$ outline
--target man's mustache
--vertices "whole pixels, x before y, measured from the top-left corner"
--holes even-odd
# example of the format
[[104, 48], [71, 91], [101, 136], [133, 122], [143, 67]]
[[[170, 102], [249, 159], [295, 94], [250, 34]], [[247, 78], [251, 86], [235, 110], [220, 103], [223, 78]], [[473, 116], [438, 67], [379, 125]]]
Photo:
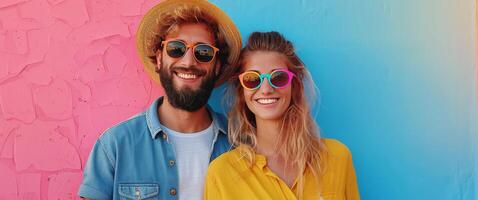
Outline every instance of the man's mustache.
[[174, 66], [170, 68], [170, 71], [173, 72], [188, 73], [197, 75], [201, 76], [205, 76], [203, 75], [207, 74], [207, 71], [199, 69], [199, 68], [191, 66], [192, 67], [184, 67], [178, 66]]

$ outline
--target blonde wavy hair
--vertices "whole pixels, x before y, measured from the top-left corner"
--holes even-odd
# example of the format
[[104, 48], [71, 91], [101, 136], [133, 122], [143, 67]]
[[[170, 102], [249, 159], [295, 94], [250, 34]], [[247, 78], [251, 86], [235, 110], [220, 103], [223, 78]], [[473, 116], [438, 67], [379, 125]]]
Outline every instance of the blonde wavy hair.
[[[309, 83], [313, 84], [310, 74], [300, 59], [296, 54], [293, 44], [277, 32], [254, 32], [250, 36], [246, 45], [241, 52], [239, 63], [240, 67], [237, 74], [241, 73], [248, 56], [250, 54], [256, 51], [268, 51], [277, 52], [283, 55], [286, 59], [288, 69], [296, 75], [293, 79], [291, 84], [292, 90], [291, 103], [282, 118], [280, 126], [280, 132], [275, 151], [284, 159], [286, 163], [297, 167], [297, 185], [298, 189], [296, 195], [299, 199], [303, 198], [304, 179], [303, 175], [306, 170], [310, 170], [318, 180], [323, 170], [323, 155], [326, 151], [324, 145], [321, 143], [319, 129], [311, 114], [311, 109], [304, 92], [306, 88], [304, 84]], [[239, 151], [243, 157], [249, 161], [250, 166], [254, 163], [257, 144], [256, 126], [255, 115], [250, 111], [245, 102], [243, 89], [236, 75], [230, 82], [228, 87], [229, 101], [232, 102], [228, 118], [228, 135], [230, 143], [235, 147], [239, 147]]]

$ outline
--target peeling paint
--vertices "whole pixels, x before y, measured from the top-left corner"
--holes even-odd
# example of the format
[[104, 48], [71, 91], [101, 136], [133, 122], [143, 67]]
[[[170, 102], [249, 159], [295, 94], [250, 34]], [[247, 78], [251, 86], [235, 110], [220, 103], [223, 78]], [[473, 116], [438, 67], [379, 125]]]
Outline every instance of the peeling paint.
[[[71, 129], [72, 127], [61, 128], [58, 122], [44, 122], [36, 120], [33, 124], [22, 126], [15, 132], [14, 143], [14, 161], [16, 165], [16, 170], [19, 171], [25, 170], [31, 167], [35, 169], [47, 171], [52, 171], [68, 169], [81, 169], [81, 165], [79, 156], [74, 144], [75, 142], [69, 138], [75, 138], [71, 136], [69, 137], [62, 134], [64, 134], [76, 136]], [[58, 132], [62, 130], [69, 130], [70, 133]]]
[[75, 28], [80, 26], [87, 22], [89, 18], [86, 8], [85, 1], [73, 0], [66, 0], [56, 4], [51, 7], [51, 12], [52, 16], [58, 19], [58, 20], [66, 22], [66, 23]]
[[143, 1], [44, 0], [1, 0], [0, 6], [0, 199], [78, 199], [76, 192], [81, 179], [81, 173], [93, 145], [100, 134], [107, 128], [144, 109], [153, 100], [151, 92], [157, 96], [162, 93], [159, 87], [152, 88], [151, 82], [143, 71], [134, 49], [134, 36], [138, 22], [144, 12]]
[[82, 179], [81, 173], [77, 173], [65, 172], [64, 173], [54, 174], [48, 177], [48, 199], [78, 199], [80, 198], [76, 195], [76, 191], [79, 186], [81, 182], [81, 177]]
[[17, 195], [19, 200], [40, 200], [41, 198], [41, 174], [39, 173], [24, 173], [22, 174], [18, 174], [17, 177], [18, 191], [18, 195]]
[[0, 176], [0, 199], [78, 199], [76, 193], [81, 177], [81, 172], [93, 145], [100, 134], [108, 127], [144, 109], [151, 101], [151, 82], [143, 73], [134, 49], [134, 33], [142, 11], [144, 1], [42, 0], [1, 0], [0, 5]]
[[5, 164], [0, 162], [0, 177], [2, 177], [0, 184], [1, 191], [0, 194], [0, 199], [16, 199], [18, 191], [17, 187], [16, 172]]
[[24, 79], [21, 78], [4, 84], [0, 85], [0, 103], [2, 106], [2, 111], [4, 115], [5, 119], [15, 119], [29, 123], [33, 122], [36, 117], [35, 111], [32, 99], [32, 95], [31, 88], [29, 87]]

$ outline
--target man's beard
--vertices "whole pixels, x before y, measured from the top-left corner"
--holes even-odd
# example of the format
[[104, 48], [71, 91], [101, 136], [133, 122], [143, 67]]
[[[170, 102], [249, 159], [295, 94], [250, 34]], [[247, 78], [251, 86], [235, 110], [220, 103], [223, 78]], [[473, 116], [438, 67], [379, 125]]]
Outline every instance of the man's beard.
[[[161, 62], [161, 66], [159, 70], [160, 81], [162, 85], [165, 90], [169, 102], [173, 107], [191, 112], [196, 111], [206, 105], [213, 89], [214, 89], [215, 79], [216, 78], [213, 72], [208, 73], [195, 67], [191, 67], [185, 68], [172, 66], [170, 67], [163, 66]], [[204, 74], [203, 79], [198, 89], [195, 90], [187, 87], [180, 89], [174, 86], [173, 79], [173, 69], [182, 69], [186, 71], [191, 71], [195, 74]]]

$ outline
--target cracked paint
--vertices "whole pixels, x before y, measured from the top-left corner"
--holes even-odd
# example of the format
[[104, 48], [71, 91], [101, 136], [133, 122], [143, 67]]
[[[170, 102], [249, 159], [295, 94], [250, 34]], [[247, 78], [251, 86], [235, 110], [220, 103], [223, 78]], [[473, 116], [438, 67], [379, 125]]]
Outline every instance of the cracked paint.
[[14, 134], [11, 132], [10, 132], [7, 137], [6, 140], [3, 145], [2, 151], [0, 155], [0, 158], [9, 159], [13, 159], [13, 154], [14, 138]]
[[19, 4], [18, 8], [19, 16], [23, 19], [31, 19], [35, 22], [33, 23], [38, 23], [38, 26], [45, 27], [47, 27], [53, 24], [54, 20], [50, 7], [49, 3], [46, 1], [40, 1], [34, 0], [36, 1], [30, 1], [20, 4]]
[[58, 19], [59, 20], [64, 21], [71, 26], [75, 28], [80, 26], [87, 22], [89, 18], [84, 1], [74, 0], [66, 0], [64, 1], [59, 3], [52, 6], [51, 11], [52, 16]]
[[9, 166], [5, 164], [0, 162], [0, 177], [2, 177], [0, 184], [1, 191], [0, 195], [0, 199], [16, 199], [17, 197], [17, 183], [16, 174], [15, 170], [10, 168]]
[[41, 174], [39, 173], [25, 173], [21, 174], [17, 174], [18, 193], [18, 199], [25, 200], [37, 200], [41, 199]]
[[0, 7], [1, 8], [2, 8], [15, 5], [26, 1], [28, 0], [3, 0], [2, 2], [1, 0]]
[[5, 119], [15, 119], [26, 122], [30, 123], [34, 121], [35, 117], [35, 111], [34, 106], [32, 101], [32, 97], [31, 88], [27, 84], [24, 79], [19, 79], [0, 85], [0, 93], [2, 94], [0, 98], [0, 103], [2, 106], [2, 111], [4, 115]]
[[82, 178], [81, 173], [77, 173], [65, 172], [64, 173], [54, 174], [48, 177], [48, 199], [79, 199], [76, 194], [76, 191], [80, 184]]
[[38, 118], [42, 117], [44, 119], [49, 119], [62, 120], [67, 119], [72, 117], [72, 96], [70, 88], [65, 81], [61, 81], [56, 79], [47, 86], [41, 86], [34, 89], [33, 96], [34, 102], [36, 103], [35, 107], [37, 108], [38, 112]]
[[82, 171], [92, 147], [102, 132], [107, 128], [145, 109], [155, 99], [150, 95], [159, 96], [163, 91], [153, 84], [144, 72], [135, 52], [134, 35], [141, 16], [146, 10], [142, 0], [129, 1], [115, 0], [109, 1], [83, 0], [1, 0], [0, 6], [0, 199], [19, 199], [23, 200], [46, 199], [78, 199], [76, 193], [82, 177]]
[[15, 128], [17, 127], [12, 124], [13, 123], [7, 123], [7, 122], [2, 120], [1, 122], [0, 120], [0, 152], [1, 152], [5, 144], [7, 139]]
[[[22, 126], [15, 132], [14, 143], [14, 159], [17, 171], [25, 170], [31, 167], [41, 170], [50, 171], [69, 169], [81, 169], [80, 159], [77, 151], [74, 146], [74, 141], [64, 135], [57, 129], [60, 125], [58, 123], [44, 122], [36, 120], [33, 124]], [[71, 132], [71, 130], [67, 127], [63, 129], [67, 129]]]

